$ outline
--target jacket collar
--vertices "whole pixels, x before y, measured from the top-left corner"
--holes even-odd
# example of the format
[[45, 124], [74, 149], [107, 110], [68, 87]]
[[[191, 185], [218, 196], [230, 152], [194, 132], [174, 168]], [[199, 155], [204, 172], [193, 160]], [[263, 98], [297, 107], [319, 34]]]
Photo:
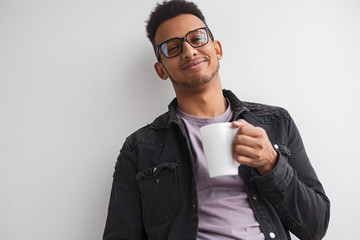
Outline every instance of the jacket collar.
[[[167, 128], [175, 124], [177, 125], [180, 124], [180, 120], [178, 118], [176, 113], [177, 103], [177, 98], [174, 98], [168, 106], [169, 111], [158, 117], [151, 125], [152, 128], [158, 129]], [[229, 90], [223, 89], [223, 94], [229, 101], [233, 110], [233, 119], [231, 120], [236, 120], [240, 117], [238, 116], [245, 111], [249, 111], [241, 101]]]

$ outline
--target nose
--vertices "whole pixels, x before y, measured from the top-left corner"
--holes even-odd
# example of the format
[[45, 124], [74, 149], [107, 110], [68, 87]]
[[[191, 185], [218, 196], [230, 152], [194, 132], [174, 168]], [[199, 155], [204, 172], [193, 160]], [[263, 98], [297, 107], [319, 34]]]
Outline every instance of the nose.
[[183, 44], [182, 58], [186, 59], [191, 58], [197, 55], [197, 49], [192, 47], [188, 42], [184, 41]]

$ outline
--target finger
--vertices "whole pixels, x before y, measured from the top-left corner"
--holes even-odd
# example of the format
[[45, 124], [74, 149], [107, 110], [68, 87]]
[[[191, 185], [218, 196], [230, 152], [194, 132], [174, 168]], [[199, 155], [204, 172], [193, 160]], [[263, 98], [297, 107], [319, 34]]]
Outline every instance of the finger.
[[241, 133], [239, 133], [235, 135], [234, 140], [234, 145], [242, 145], [254, 148], [258, 147], [258, 139], [251, 136], [246, 135]]
[[238, 134], [242, 134], [254, 137], [260, 137], [264, 134], [265, 130], [259, 127], [256, 127], [250, 124], [245, 121], [244, 122], [240, 122], [236, 121], [238, 122], [233, 122], [233, 125], [231, 126], [238, 127], [239, 129], [237, 133]]
[[243, 155], [241, 155], [234, 153], [234, 157], [233, 155], [234, 160], [241, 164], [246, 165], [252, 167], [256, 167], [256, 165], [253, 160], [253, 159]]
[[254, 149], [251, 147], [243, 145], [235, 145], [234, 148], [234, 154], [237, 155], [244, 156], [250, 158], [254, 158], [255, 154], [254, 153]]
[[242, 127], [246, 125], [250, 125], [247, 121], [243, 119], [238, 119], [240, 120], [234, 121], [232, 122], [232, 126], [236, 128]]

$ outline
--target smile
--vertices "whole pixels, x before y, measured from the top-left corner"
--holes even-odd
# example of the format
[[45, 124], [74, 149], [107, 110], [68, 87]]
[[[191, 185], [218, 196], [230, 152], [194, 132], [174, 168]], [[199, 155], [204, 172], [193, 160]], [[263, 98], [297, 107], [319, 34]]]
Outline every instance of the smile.
[[204, 65], [207, 60], [205, 59], [195, 59], [197, 60], [192, 61], [180, 66], [181, 71], [182, 70], [189, 71], [194, 71], [198, 70]]

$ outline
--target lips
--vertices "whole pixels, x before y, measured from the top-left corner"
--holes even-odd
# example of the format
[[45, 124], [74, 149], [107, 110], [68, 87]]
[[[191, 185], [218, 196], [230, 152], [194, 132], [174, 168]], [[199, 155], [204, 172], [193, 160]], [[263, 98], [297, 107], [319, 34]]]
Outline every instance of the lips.
[[202, 67], [203, 64], [207, 61], [206, 58], [202, 58], [200, 59], [196, 59], [190, 62], [188, 62], [180, 66], [180, 69], [183, 70], [188, 71], [192, 71], [197, 70]]

